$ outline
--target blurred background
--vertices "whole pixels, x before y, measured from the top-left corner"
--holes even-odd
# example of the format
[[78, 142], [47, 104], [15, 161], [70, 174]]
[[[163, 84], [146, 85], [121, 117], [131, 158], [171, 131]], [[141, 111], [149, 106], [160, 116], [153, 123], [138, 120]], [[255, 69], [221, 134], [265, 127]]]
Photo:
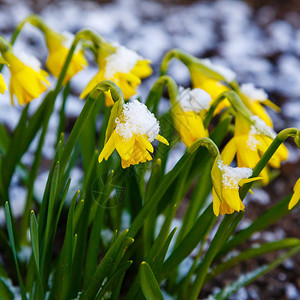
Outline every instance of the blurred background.
[[[175, 47], [180, 48], [198, 57], [209, 57], [214, 61], [235, 70], [239, 83], [251, 82], [267, 91], [271, 100], [281, 107], [279, 115], [269, 110], [277, 131], [287, 127], [300, 127], [300, 0], [248, 0], [242, 1], [224, 0], [216, 1], [164, 0], [159, 1], [149, 0], [86, 1], [18, 0], [0, 0], [0, 33], [8, 39], [18, 23], [31, 13], [38, 13], [50, 27], [58, 31], [68, 31], [75, 33], [79, 30], [87, 27], [94, 30], [110, 41], [116, 41], [136, 51], [144, 57], [152, 60], [154, 75], [143, 83], [138, 93], [144, 99], [158, 75], [160, 61], [166, 52]], [[233, 299], [300, 299], [300, 254], [275, 270], [239, 292]], [[288, 161], [283, 164], [280, 175], [266, 188], [258, 189], [246, 201], [247, 210], [241, 227], [246, 227], [252, 219], [268, 209], [272, 204], [291, 192], [293, 186], [300, 174], [300, 150], [288, 143], [290, 154]], [[97, 67], [93, 62], [93, 56], [88, 54], [91, 63], [89, 67], [75, 76], [71, 83], [72, 97], [68, 100], [66, 109], [68, 117], [66, 131], [70, 130], [83, 105], [78, 96], [91, 77], [97, 72]], [[299, 237], [300, 221], [299, 208], [266, 231], [253, 237], [251, 241], [252, 245], [262, 241], [271, 241], [287, 237]], [[47, 51], [41, 34], [27, 23], [16, 44], [16, 51], [26, 51], [45, 62]], [[240, 265], [225, 277], [217, 278], [207, 289], [216, 291], [239, 274], [273, 260], [272, 256], [268, 255], [249, 263]], [[10, 130], [14, 128], [20, 116], [21, 107], [11, 107], [8, 93], [0, 96], [0, 120]], [[55, 112], [52, 117], [43, 152], [45, 167], [52, 158], [56, 134], [57, 114], [61, 104], [58, 100]], [[10, 192], [14, 200], [12, 204], [13, 213], [17, 216], [22, 213], [26, 195], [16, 176]], [[182, 86], [189, 86], [190, 82], [188, 72], [182, 64], [173, 62], [170, 67], [170, 73]], [[38, 199], [43, 191], [47, 172], [41, 172], [35, 185], [35, 197]], [[36, 145], [34, 142], [28, 153], [23, 157], [22, 162], [30, 165]], [[72, 175], [74, 188], [80, 180], [82, 173], [79, 167]], [[184, 147], [179, 146], [174, 155], [174, 160], [169, 164], [174, 164]], [[34, 100], [31, 107], [32, 112], [39, 104], [39, 100]], [[0, 210], [0, 223], [4, 224], [3, 211]], [[3, 73], [7, 83], [9, 74], [5, 69]]]

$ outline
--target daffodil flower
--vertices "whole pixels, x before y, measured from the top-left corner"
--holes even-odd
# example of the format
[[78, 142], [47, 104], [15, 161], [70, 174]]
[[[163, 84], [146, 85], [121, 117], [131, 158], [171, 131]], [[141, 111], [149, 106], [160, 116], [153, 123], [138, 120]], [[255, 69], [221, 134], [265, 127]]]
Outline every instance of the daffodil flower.
[[[152, 74], [152, 69], [149, 65], [150, 61], [145, 59], [137, 54], [135, 51], [130, 50], [123, 46], [114, 47], [115, 52], [107, 54], [103, 53], [103, 51], [99, 51], [98, 55], [98, 59], [99, 71], [92, 79], [88, 84], [80, 96], [80, 98], [84, 98], [96, 85], [99, 82], [106, 80], [110, 80], [116, 83], [120, 87], [123, 92], [125, 99], [128, 99], [136, 93], [137, 86], [141, 83], [141, 79], [147, 77]], [[105, 100], [106, 106], [113, 106], [113, 101], [109, 94], [105, 94], [106, 98]]]
[[47, 88], [50, 84], [46, 78], [48, 75], [48, 73], [40, 68], [40, 63], [35, 57], [22, 53], [22, 58], [15, 55], [10, 51], [5, 51], [7, 52], [3, 52], [3, 57], [7, 62], [11, 73], [10, 86], [10, 91], [12, 106], [13, 104], [13, 95], [16, 96], [20, 105], [27, 104], [33, 100], [41, 95]]
[[[54, 76], [58, 78], [61, 72], [63, 67], [69, 51], [72, 44], [73, 36], [72, 34], [68, 33], [64, 35], [60, 34], [49, 29], [45, 31], [46, 42], [49, 52], [49, 54], [46, 63], [47, 68]], [[87, 62], [84, 56], [83, 50], [79, 49], [80, 46], [78, 45], [73, 55], [68, 68], [64, 79], [64, 83], [68, 82], [74, 75], [83, 69], [87, 66]]]
[[149, 154], [154, 152], [152, 144], [151, 144], [155, 139], [167, 145], [169, 144], [166, 139], [158, 134], [160, 129], [159, 124], [154, 115], [148, 110], [146, 106], [137, 100], [134, 100], [123, 105], [122, 113], [115, 119], [115, 127], [99, 156], [99, 163], [101, 163], [103, 159], [107, 160], [114, 150], [115, 148], [120, 155], [122, 162], [122, 167], [126, 168], [130, 166], [152, 160], [152, 156]]
[[0, 93], [3, 94], [7, 89], [7, 87], [3, 78], [1, 74], [0, 75]]
[[296, 183], [293, 190], [294, 192], [292, 197], [289, 203], [288, 208], [288, 209], [292, 209], [298, 202], [300, 199], [300, 178], [299, 178]]
[[[218, 158], [216, 165], [217, 170], [212, 170], [212, 172], [221, 172], [221, 182], [212, 181], [214, 185], [212, 193], [213, 195], [213, 210], [215, 215], [218, 216], [218, 215], [231, 214], [235, 211], [239, 212], [240, 210], [244, 210], [245, 207], [239, 196], [239, 187], [246, 183], [261, 179], [258, 177], [248, 178], [252, 176], [252, 169], [248, 168], [240, 167], [233, 168], [228, 165], [224, 164], [222, 160]], [[216, 192], [219, 191], [219, 193]]]
[[203, 114], [208, 108], [211, 101], [211, 97], [208, 93], [201, 89], [196, 88], [191, 90], [180, 87], [178, 96], [176, 101], [173, 105], [171, 110], [173, 117], [175, 127], [179, 133], [184, 144], [188, 147], [200, 138], [204, 137], [208, 137], [208, 131], [204, 128], [203, 121]]
[[[254, 124], [252, 124], [245, 118], [237, 112], [236, 116], [234, 137], [229, 141], [222, 151], [221, 156], [224, 163], [230, 165], [236, 155], [238, 167], [247, 167], [253, 169], [260, 159], [262, 155], [267, 149], [272, 142], [276, 134], [273, 129], [266, 125], [266, 123], [257, 116], [252, 116], [251, 118]], [[285, 146], [281, 144], [277, 151], [267, 163], [274, 168], [280, 168], [280, 162], [286, 160], [288, 156], [288, 152]], [[267, 168], [264, 168], [260, 175], [262, 178], [262, 182], [265, 186], [269, 181], [269, 177]]]

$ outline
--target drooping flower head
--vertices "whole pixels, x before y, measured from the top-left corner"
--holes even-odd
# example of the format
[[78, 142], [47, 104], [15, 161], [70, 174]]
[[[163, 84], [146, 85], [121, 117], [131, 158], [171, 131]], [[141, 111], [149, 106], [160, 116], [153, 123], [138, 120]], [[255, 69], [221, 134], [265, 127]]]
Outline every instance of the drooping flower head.
[[222, 175], [217, 176], [220, 178], [219, 183], [217, 180], [213, 180], [213, 210], [215, 215], [218, 216], [218, 215], [231, 214], [236, 211], [244, 210], [245, 207], [239, 196], [239, 187], [248, 182], [250, 182], [261, 179], [257, 177], [252, 178], [248, 178], [252, 176], [252, 169], [250, 168], [238, 167], [234, 168], [227, 165], [220, 159], [217, 159], [212, 172], [218, 172]]
[[[73, 41], [74, 37], [71, 33], [67, 33], [63, 35], [53, 31], [50, 28], [45, 31], [45, 38], [49, 53], [46, 63], [47, 68], [54, 76], [58, 78], [61, 72]], [[80, 44], [78, 44], [69, 65], [64, 79], [64, 83], [68, 82], [73, 76], [87, 66], [87, 62], [84, 56], [84, 51], [80, 48]]]
[[[273, 129], [257, 116], [252, 115], [248, 121], [244, 116], [237, 112], [235, 119], [235, 132], [233, 137], [223, 149], [221, 156], [224, 163], [230, 165], [236, 155], [238, 167], [254, 168], [264, 153], [272, 142], [276, 134]], [[280, 162], [286, 160], [288, 156], [288, 152], [283, 143], [269, 161], [268, 164], [274, 168], [280, 168]], [[269, 177], [267, 168], [264, 168], [260, 175], [262, 178], [262, 183], [266, 185], [269, 181]]]
[[[113, 46], [111, 44], [108, 51], [99, 50], [97, 59], [99, 67], [99, 71], [88, 84], [80, 96], [82, 99], [95, 87], [97, 83], [106, 80], [110, 80], [116, 83], [120, 87], [123, 92], [124, 96], [127, 100], [136, 93], [137, 86], [141, 83], [141, 79], [149, 76], [152, 72], [150, 65], [150, 61], [145, 59], [132, 50], [130, 50], [123, 46]], [[109, 94], [106, 94], [106, 106], [112, 106], [113, 102]]]
[[20, 53], [18, 56], [14, 55], [12, 51], [3, 52], [3, 56], [8, 63], [8, 66], [11, 73], [10, 85], [10, 89], [11, 101], [13, 105], [13, 95], [15, 95], [20, 105], [27, 104], [33, 100], [41, 95], [47, 88], [50, 84], [46, 78], [48, 75], [48, 73], [40, 68], [40, 62], [34, 57], [24, 53]]
[[200, 138], [204, 137], [208, 137], [208, 131], [204, 128], [203, 121], [203, 114], [208, 108], [211, 101], [211, 97], [208, 93], [201, 89], [197, 88], [191, 90], [180, 87], [178, 96], [176, 101], [173, 105], [171, 111], [173, 116], [175, 128], [179, 133], [184, 144], [188, 147]]
[[289, 209], [291, 209], [299, 202], [300, 198], [300, 178], [299, 178], [296, 183], [293, 190], [294, 192], [292, 197], [289, 203], [288, 208]]
[[151, 144], [155, 139], [168, 145], [166, 139], [159, 135], [159, 124], [154, 115], [148, 110], [146, 106], [137, 100], [134, 100], [123, 105], [122, 111], [119, 116], [115, 120], [114, 129], [112, 132], [99, 156], [99, 163], [101, 163], [103, 159], [107, 160], [114, 150], [115, 148], [120, 155], [122, 162], [122, 167], [125, 168], [137, 164], [152, 160], [152, 156], [149, 154], [154, 152], [152, 144]]
[[0, 93], [3, 94], [7, 89], [7, 87], [3, 78], [1, 74], [0, 75]]

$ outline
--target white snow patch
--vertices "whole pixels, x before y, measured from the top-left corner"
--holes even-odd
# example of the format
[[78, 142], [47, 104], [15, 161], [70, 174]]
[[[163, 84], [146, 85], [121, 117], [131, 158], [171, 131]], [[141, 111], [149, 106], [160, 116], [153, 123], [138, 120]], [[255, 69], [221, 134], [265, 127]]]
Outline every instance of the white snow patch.
[[227, 188], [234, 189], [238, 189], [238, 183], [243, 179], [249, 178], [252, 174], [252, 170], [251, 168], [237, 167], [234, 168], [224, 164], [223, 161], [219, 160], [218, 163], [218, 167], [222, 172], [222, 184]]
[[287, 297], [289, 298], [287, 299], [295, 300], [300, 298], [300, 294], [298, 290], [295, 285], [291, 284], [293, 283], [289, 283], [287, 284], [286, 284], [285, 288]]
[[106, 58], [105, 77], [108, 78], [113, 78], [113, 76], [117, 73], [129, 73], [135, 66], [138, 61], [142, 60], [144, 59], [135, 52], [123, 46], [118, 46], [115, 53], [111, 55]]
[[202, 110], [208, 109], [211, 101], [211, 97], [205, 90], [197, 88], [193, 89], [188, 88], [184, 89], [183, 87], [179, 87], [179, 92], [178, 99], [177, 99], [180, 104], [181, 108], [184, 112], [193, 111], [197, 112], [198, 113]]
[[267, 99], [268, 99], [268, 94], [263, 90], [265, 89], [257, 88], [255, 87], [253, 83], [244, 83], [246, 84], [242, 84], [240, 87], [241, 92], [251, 100], [254, 101], [263, 101]]
[[251, 121], [254, 122], [254, 125], [251, 125], [249, 133], [249, 136], [247, 141], [247, 145], [249, 149], [255, 151], [257, 147], [260, 143], [256, 138], [256, 135], [258, 135], [262, 134], [267, 136], [271, 138], [275, 138], [276, 134], [274, 130], [270, 127], [261, 119], [258, 116], [254, 115], [250, 117]]
[[116, 132], [121, 136], [126, 139], [130, 139], [134, 134], [136, 135], [147, 136], [150, 143], [156, 139], [160, 129], [159, 124], [153, 113], [152, 113], [147, 109], [146, 105], [142, 103], [137, 100], [134, 100], [125, 104], [124, 104], [122, 113], [120, 117], [116, 118], [115, 122], [116, 124]]

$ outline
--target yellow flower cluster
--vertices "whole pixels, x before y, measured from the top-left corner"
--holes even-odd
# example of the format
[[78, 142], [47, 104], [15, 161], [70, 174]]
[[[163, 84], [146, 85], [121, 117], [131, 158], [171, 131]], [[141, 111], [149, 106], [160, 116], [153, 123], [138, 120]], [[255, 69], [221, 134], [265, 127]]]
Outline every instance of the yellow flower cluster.
[[[152, 71], [150, 65], [150, 61], [143, 58], [136, 53], [122, 46], [110, 44], [97, 37], [98, 41], [94, 46], [94, 51], [99, 67], [99, 71], [88, 84], [81, 94], [82, 99], [100, 82], [104, 80], [110, 80], [119, 85], [123, 92], [126, 100], [135, 94], [137, 88], [141, 82], [141, 79], [151, 75]], [[52, 75], [58, 78], [61, 74], [66, 63], [72, 47], [72, 56], [70, 56], [63, 80], [63, 85], [70, 81], [72, 77], [85, 68], [88, 64], [84, 56], [84, 52], [80, 44], [80, 39], [74, 38], [71, 34], [63, 35], [52, 30], [37, 16], [30, 16], [26, 20], [41, 30], [44, 35], [49, 53], [46, 63], [46, 67]], [[13, 52], [13, 51], [6, 41], [4, 46], [0, 48], [4, 59], [10, 70], [11, 74], [10, 90], [11, 98], [15, 95], [18, 100], [20, 105], [28, 103], [42, 94], [50, 84], [46, 78], [49, 75], [39, 67], [34, 58], [20, 60]], [[113, 101], [110, 92], [105, 93], [106, 102], [106, 106], [113, 106]], [[6, 84], [0, 74], [0, 93], [4, 93], [6, 89]], [[35, 66], [31, 66], [32, 60], [35, 60]], [[5, 40], [1, 36], [0, 42]], [[3, 63], [1, 59], [0, 63]]]

